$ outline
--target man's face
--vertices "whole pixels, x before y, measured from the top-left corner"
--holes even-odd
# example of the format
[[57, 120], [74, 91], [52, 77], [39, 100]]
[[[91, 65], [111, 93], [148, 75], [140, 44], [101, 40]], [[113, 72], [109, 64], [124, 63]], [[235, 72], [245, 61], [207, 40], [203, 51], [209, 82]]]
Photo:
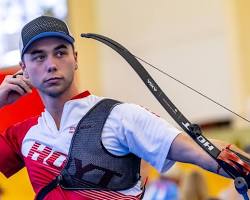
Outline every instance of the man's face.
[[45, 38], [38, 41], [34, 42], [24, 55], [23, 60], [22, 67], [24, 71], [24, 75], [29, 78], [33, 86], [39, 90], [42, 95], [47, 95], [53, 97], [59, 96], [69, 89], [71, 88], [72, 82], [74, 77], [74, 73], [77, 67], [77, 53], [73, 49], [71, 44], [66, 41], [62, 39], [56, 38]]

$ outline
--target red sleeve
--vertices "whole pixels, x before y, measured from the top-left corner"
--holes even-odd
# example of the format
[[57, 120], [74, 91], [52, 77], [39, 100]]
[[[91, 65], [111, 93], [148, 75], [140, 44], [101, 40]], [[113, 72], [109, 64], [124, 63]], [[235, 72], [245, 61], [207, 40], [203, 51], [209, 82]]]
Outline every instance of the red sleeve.
[[24, 165], [20, 155], [17, 154], [7, 140], [5, 136], [6, 135], [8, 135], [8, 131], [11, 129], [7, 129], [4, 135], [0, 135], [0, 171], [7, 177], [9, 177], [21, 169]]
[[37, 117], [35, 118], [30, 118], [30, 119], [23, 122], [10, 127], [2, 134], [0, 134], [0, 170], [6, 177], [10, 177], [24, 167], [24, 162], [22, 157], [21, 150], [22, 141], [27, 132], [30, 128], [32, 126], [36, 123], [37, 123]]

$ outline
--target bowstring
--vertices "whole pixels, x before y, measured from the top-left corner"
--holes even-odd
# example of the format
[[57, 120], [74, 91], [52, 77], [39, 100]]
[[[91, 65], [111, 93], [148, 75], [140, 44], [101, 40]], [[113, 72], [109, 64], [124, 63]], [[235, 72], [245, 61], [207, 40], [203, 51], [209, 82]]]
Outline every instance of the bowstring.
[[214, 103], [219, 106], [232, 113], [233, 114], [246, 121], [249, 123], [250, 123], [250, 120], [249, 120], [246, 118], [237, 113], [231, 109], [230, 109], [227, 107], [218, 102], [201, 92], [195, 89], [183, 82], [166, 72], [160, 69], [152, 64], [141, 58], [133, 54], [132, 54], [134, 57], [146, 64], [154, 69], [167, 76], [179, 83], [187, 88], [200, 95]]

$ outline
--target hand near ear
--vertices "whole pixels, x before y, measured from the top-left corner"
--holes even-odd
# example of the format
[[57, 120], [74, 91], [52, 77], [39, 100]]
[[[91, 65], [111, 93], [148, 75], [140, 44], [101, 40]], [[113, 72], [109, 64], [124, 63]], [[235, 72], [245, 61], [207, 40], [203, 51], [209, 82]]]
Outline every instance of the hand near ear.
[[4, 106], [12, 103], [19, 99], [21, 97], [27, 94], [32, 92], [32, 86], [29, 80], [25, 78], [22, 74], [22, 71], [18, 71], [16, 74], [12, 75], [7, 75], [3, 81], [0, 86], [0, 108]]

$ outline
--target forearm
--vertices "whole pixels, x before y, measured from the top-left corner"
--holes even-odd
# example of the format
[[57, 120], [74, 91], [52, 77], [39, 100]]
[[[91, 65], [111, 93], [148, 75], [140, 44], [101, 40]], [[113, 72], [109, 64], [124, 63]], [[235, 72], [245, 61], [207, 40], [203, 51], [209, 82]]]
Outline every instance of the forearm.
[[[219, 174], [224, 176], [229, 177], [222, 169], [218, 171], [218, 163], [209, 155], [197, 144], [187, 135], [185, 134], [179, 134], [173, 142], [171, 146], [170, 151], [167, 158], [177, 161], [186, 163], [190, 163], [201, 167], [204, 169], [214, 173], [218, 173], [219, 171]], [[210, 140], [211, 142], [221, 150], [226, 147], [228, 143], [223, 142], [214, 140]]]
[[[194, 164], [198, 165], [199, 166], [204, 169], [209, 171], [223, 176], [226, 177], [230, 178], [230, 176], [225, 172], [214, 158], [213, 158], [206, 152], [200, 147], [198, 147], [202, 150], [199, 153], [199, 159], [196, 160]], [[214, 145], [218, 147], [217, 145], [210, 140]], [[219, 149], [221, 149], [220, 147]]]

